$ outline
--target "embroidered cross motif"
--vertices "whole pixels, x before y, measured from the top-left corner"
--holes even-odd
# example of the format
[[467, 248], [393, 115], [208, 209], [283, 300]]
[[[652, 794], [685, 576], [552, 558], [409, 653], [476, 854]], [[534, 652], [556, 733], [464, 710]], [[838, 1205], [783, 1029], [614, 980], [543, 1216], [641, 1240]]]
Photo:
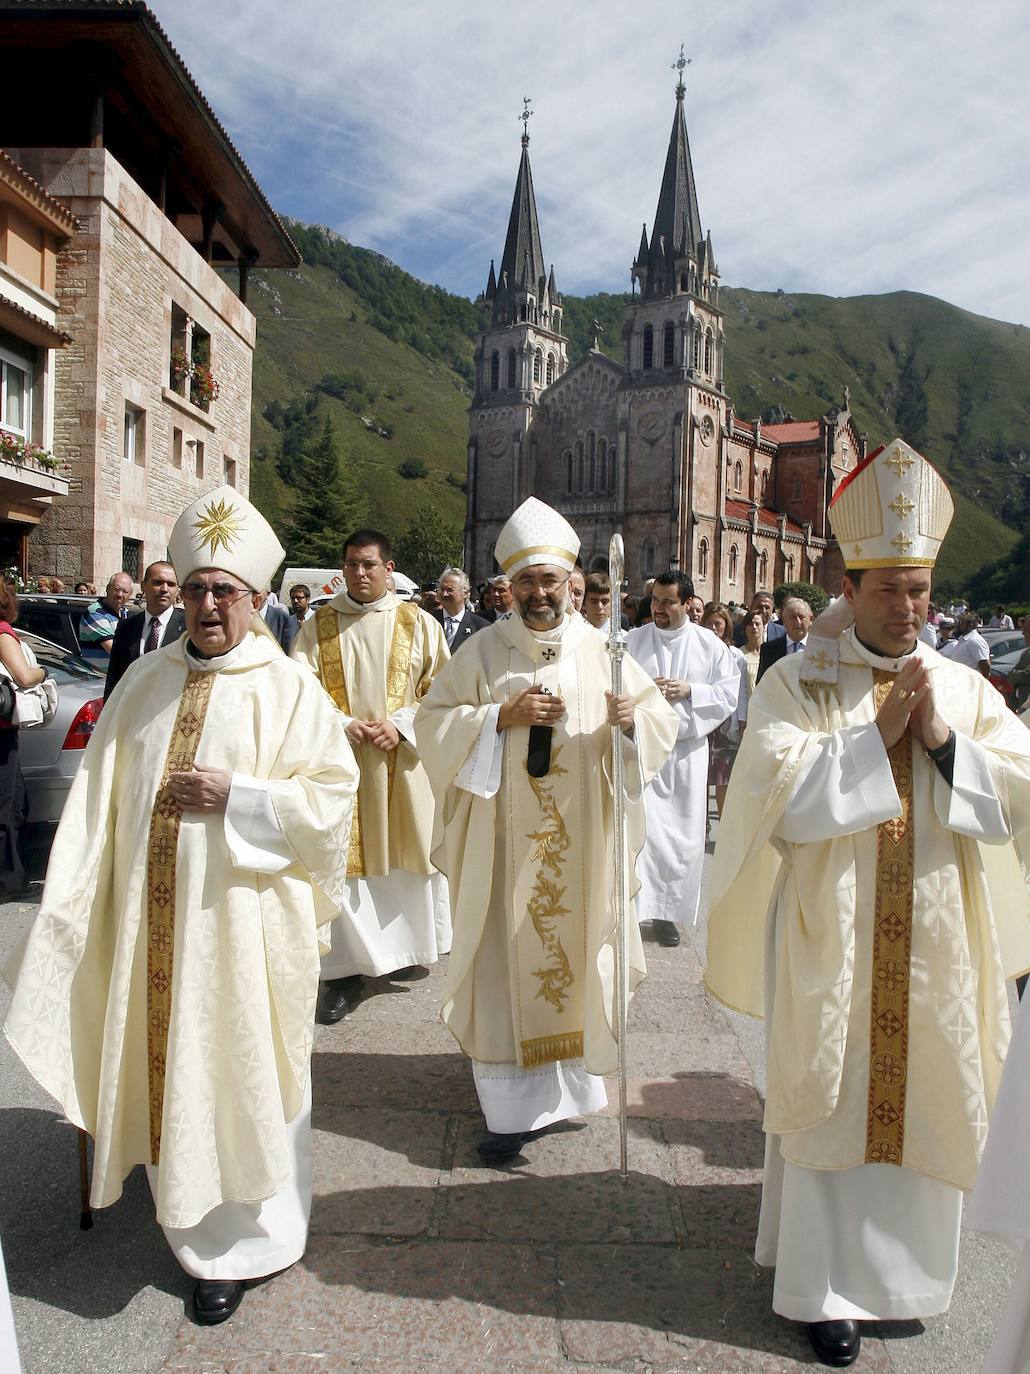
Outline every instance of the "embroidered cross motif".
[[915, 508], [915, 504], [911, 501], [903, 494], [899, 493], [890, 504], [888, 508], [895, 512], [900, 519], [905, 519]]
[[817, 652], [808, 654], [808, 662], [819, 672], [824, 671], [832, 665], [833, 658], [822, 650], [818, 650]]
[[903, 533], [899, 533], [895, 538], [890, 541], [892, 547], [898, 550], [903, 556], [912, 545], [913, 540]]
[[899, 451], [886, 460], [886, 465], [894, 470], [899, 478], [904, 476], [908, 469], [916, 463], [915, 456]]
[[556, 657], [556, 651], [552, 648], [544, 648], [541, 652], [541, 656], [545, 661], [550, 661]]
[[854, 553], [855, 557], [862, 557], [862, 546], [857, 543], [854, 546]]

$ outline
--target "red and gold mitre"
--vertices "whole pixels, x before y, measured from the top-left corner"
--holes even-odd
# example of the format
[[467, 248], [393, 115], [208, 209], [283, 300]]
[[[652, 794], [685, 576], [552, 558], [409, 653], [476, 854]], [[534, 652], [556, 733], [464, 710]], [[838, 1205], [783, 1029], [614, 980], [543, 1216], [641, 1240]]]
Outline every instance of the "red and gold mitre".
[[955, 510], [947, 485], [931, 464], [902, 439], [898, 438], [874, 451], [841, 482], [828, 507], [828, 518], [848, 569], [933, 566]]

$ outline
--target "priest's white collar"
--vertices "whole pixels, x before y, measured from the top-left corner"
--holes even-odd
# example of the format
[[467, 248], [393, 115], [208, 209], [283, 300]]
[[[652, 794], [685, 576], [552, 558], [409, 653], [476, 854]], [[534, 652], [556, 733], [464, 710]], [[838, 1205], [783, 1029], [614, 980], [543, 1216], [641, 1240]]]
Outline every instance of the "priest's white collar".
[[237, 666], [247, 655], [251, 633], [249, 632], [240, 643], [224, 654], [210, 657], [203, 657], [196, 653], [192, 644], [188, 639], [184, 641], [184, 656], [188, 670], [196, 672], [212, 672]]
[[882, 655], [866, 645], [859, 639], [853, 625], [844, 631], [841, 637], [854, 652], [861, 661], [874, 669], [890, 673], [898, 673], [913, 655], [921, 657], [921, 641], [917, 640], [912, 650], [907, 654], [896, 657]]
[[344, 589], [333, 598], [331, 603], [336, 609], [345, 613], [358, 614], [381, 612], [390, 610], [399, 604], [399, 599], [394, 592], [386, 591], [381, 597], [369, 602], [361, 602], [351, 597], [348, 591]]

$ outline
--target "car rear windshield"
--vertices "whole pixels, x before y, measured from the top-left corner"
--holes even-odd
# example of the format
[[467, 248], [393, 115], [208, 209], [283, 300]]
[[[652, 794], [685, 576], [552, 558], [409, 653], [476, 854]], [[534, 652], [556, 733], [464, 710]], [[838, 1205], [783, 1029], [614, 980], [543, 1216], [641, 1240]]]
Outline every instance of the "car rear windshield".
[[50, 676], [58, 685], [76, 682], [96, 682], [98, 693], [102, 694], [105, 675], [80, 657], [33, 634], [22, 631], [20, 636], [32, 650], [40, 666], [46, 668]]

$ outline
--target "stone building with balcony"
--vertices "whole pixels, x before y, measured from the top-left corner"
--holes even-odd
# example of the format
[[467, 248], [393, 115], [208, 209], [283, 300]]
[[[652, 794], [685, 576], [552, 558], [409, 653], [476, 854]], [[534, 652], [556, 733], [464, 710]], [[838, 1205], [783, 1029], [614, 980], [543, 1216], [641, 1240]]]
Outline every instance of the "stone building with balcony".
[[[251, 378], [256, 323], [245, 302], [251, 268], [296, 266], [299, 256], [275, 213], [153, 14], [139, 1], [81, 0], [58, 6], [27, 0], [0, 5], [6, 99], [0, 113], [0, 147], [74, 218], [70, 237], [55, 259], [55, 327], [69, 342], [56, 353], [52, 450], [68, 471], [67, 494], [56, 496], [29, 543], [29, 570], [102, 584], [114, 571], [126, 570], [137, 580], [148, 562], [166, 555], [168, 533], [178, 513], [199, 495], [226, 482], [248, 491]], [[61, 90], [59, 102], [34, 98], [43, 87]]]
[[492, 550], [498, 532], [515, 505], [534, 494], [563, 512], [581, 536], [583, 566], [606, 568], [610, 536], [618, 529], [625, 540], [627, 577], [632, 588], [670, 566], [688, 573], [703, 599], [743, 602], [783, 581], [810, 580], [837, 590], [841, 570], [825, 515], [836, 486], [864, 455], [865, 443], [850, 415], [846, 388], [842, 404], [816, 419], [770, 424], [738, 417], [724, 383], [725, 334], [711, 234], [702, 231], [684, 113], [685, 90], [681, 79], [655, 218], [649, 236], [645, 225], [632, 267], [633, 291], [622, 330], [622, 360], [615, 361], [595, 345], [570, 368], [554, 269], [545, 274], [526, 134], [499, 275], [492, 266], [482, 302], [490, 311], [490, 324], [479, 339], [468, 451], [466, 567], [477, 581], [495, 571]]
[[57, 324], [56, 272], [58, 255], [75, 230], [74, 216], [10, 158], [0, 152], [0, 571], [14, 570], [24, 579], [28, 569], [29, 538], [57, 498], [68, 495], [69, 483], [53, 453], [56, 355], [71, 339]]

